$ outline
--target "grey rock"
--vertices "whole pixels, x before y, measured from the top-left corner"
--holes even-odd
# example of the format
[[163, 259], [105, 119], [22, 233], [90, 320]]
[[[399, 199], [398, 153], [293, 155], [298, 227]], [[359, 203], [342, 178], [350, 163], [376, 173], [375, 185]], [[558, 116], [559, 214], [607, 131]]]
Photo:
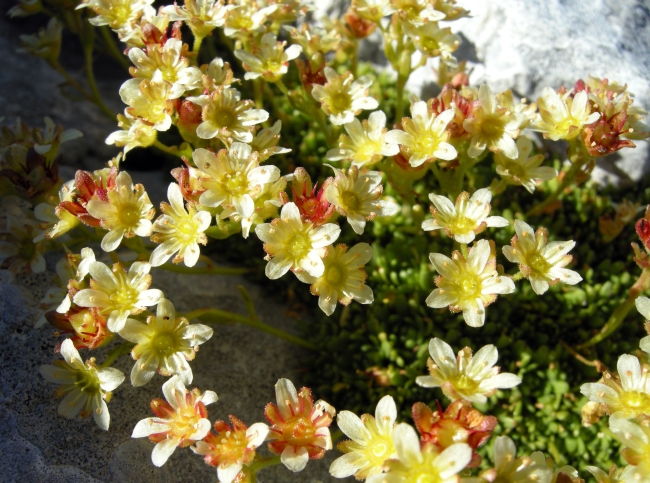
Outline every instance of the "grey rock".
[[[520, 96], [535, 100], [546, 86], [571, 88], [578, 79], [586, 79], [589, 74], [628, 85], [630, 91], [636, 95], [635, 103], [646, 109], [650, 110], [650, 6], [644, 0], [527, 0], [523, 2], [518, 0], [468, 1], [458, 3], [471, 11], [471, 17], [449, 23], [453, 30], [462, 34], [465, 44], [458, 55], [459, 59], [468, 59], [473, 70], [470, 81], [473, 86], [486, 82], [496, 91], [511, 89]], [[650, 171], [650, 145], [640, 140], [636, 149], [625, 149], [611, 156], [600, 159], [595, 176], [600, 182], [635, 181]], [[415, 90], [422, 88], [431, 77], [431, 68], [423, 68], [414, 74], [410, 87]]]
[[[2, 436], [0, 466], [3, 481], [69, 482], [138, 482], [142, 481], [171, 482], [195, 482], [216, 481], [216, 472], [187, 448], [178, 449], [162, 468], [154, 468], [150, 459], [153, 446], [147, 439], [135, 440], [130, 436], [134, 426], [141, 419], [153, 416], [148, 403], [154, 398], [162, 398], [161, 385], [166, 379], [158, 375], [143, 388], [133, 388], [127, 381], [133, 361], [125, 355], [114, 365], [127, 375], [125, 383], [116, 390], [110, 403], [111, 425], [108, 432], [101, 431], [91, 419], [66, 420], [57, 415], [58, 400], [53, 397], [56, 386], [45, 381], [38, 373], [39, 366], [60, 358], [52, 352], [57, 340], [51, 327], [32, 328], [39, 312], [37, 302], [52, 284], [53, 271], [38, 276], [14, 277], [8, 271], [0, 271], [0, 369], [0, 432]], [[191, 364], [194, 374], [193, 387], [217, 392], [220, 401], [208, 407], [210, 420], [226, 419], [230, 413], [236, 415], [247, 424], [264, 421], [264, 407], [269, 402], [275, 402], [274, 383], [285, 376], [301, 387], [301, 365], [309, 353], [287, 342], [245, 326], [229, 324], [215, 326], [214, 336], [201, 349]], [[153, 269], [153, 287], [162, 289], [180, 312], [208, 306], [245, 314], [245, 308], [236, 287], [242, 283], [252, 296], [263, 321], [291, 333], [295, 333], [295, 322], [286, 315], [285, 307], [261, 295], [260, 288], [239, 277], [213, 276], [189, 276]], [[291, 483], [332, 481], [327, 469], [338, 453], [332, 450], [323, 460], [309, 462], [305, 471], [294, 475], [281, 466], [266, 469], [258, 475], [261, 483], [284, 482]], [[100, 364], [109, 348], [90, 352], [82, 352], [83, 357], [95, 356]], [[48, 269], [53, 269], [58, 256], [48, 256]]]

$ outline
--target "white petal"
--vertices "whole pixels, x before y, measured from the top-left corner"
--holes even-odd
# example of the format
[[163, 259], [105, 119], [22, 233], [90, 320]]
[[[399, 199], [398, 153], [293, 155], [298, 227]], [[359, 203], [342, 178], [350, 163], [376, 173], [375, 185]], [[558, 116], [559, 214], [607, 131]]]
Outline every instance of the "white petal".
[[481, 382], [480, 389], [487, 391], [494, 389], [506, 389], [514, 387], [518, 385], [522, 382], [519, 377], [511, 373], [502, 373]]
[[263, 444], [264, 440], [265, 441], [269, 431], [268, 425], [261, 423], [255, 423], [246, 430], [247, 447], [252, 448], [256, 448]]
[[147, 418], [138, 422], [133, 430], [131, 437], [134, 438], [148, 437], [149, 435], [168, 432], [170, 428], [167, 424], [158, 423], [159, 419], [157, 418]]
[[371, 439], [371, 434], [365, 427], [360, 418], [352, 412], [343, 410], [337, 416], [337, 424], [340, 430], [347, 436], [354, 441], [361, 444]]
[[422, 463], [422, 456], [420, 448], [420, 441], [414, 429], [409, 425], [405, 423], [401, 423], [396, 426], [393, 432], [393, 440], [398, 458], [402, 462], [408, 467]]
[[364, 457], [358, 453], [352, 452], [343, 455], [332, 462], [329, 469], [330, 474], [336, 478], [346, 478], [353, 475], [362, 468], [365, 462]]
[[306, 448], [302, 447], [296, 448], [292, 446], [286, 446], [281, 455], [281, 461], [290, 471], [297, 472], [302, 471], [305, 467], [309, 459], [308, 453]]
[[434, 460], [433, 464], [439, 472], [439, 477], [441, 480], [445, 480], [458, 473], [468, 465], [472, 458], [472, 449], [468, 444], [462, 443], [457, 443], [448, 447], [440, 454]]
[[242, 469], [242, 463], [233, 463], [225, 467], [220, 464], [217, 469], [217, 475], [220, 483], [231, 483], [236, 477]]
[[275, 386], [276, 399], [278, 408], [283, 417], [287, 419], [291, 417], [292, 415], [291, 405], [297, 403], [298, 399], [297, 392], [292, 382], [285, 378], [283, 378], [278, 380]]
[[394, 400], [390, 395], [386, 395], [381, 399], [377, 405], [375, 413], [375, 417], [379, 432], [383, 435], [390, 435], [397, 417], [397, 408]]
[[98, 406], [93, 408], [93, 414], [95, 423], [103, 430], [108, 431], [110, 423], [110, 416], [106, 402], [100, 397], [98, 400]]
[[165, 464], [169, 457], [173, 454], [179, 443], [179, 438], [169, 438], [157, 443], [152, 452], [152, 461], [155, 466], [160, 467]]

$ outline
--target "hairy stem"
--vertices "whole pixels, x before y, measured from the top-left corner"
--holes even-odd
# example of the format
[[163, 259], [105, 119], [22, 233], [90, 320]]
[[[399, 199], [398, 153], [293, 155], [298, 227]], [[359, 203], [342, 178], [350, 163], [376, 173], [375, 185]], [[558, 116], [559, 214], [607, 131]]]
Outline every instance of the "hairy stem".
[[128, 70], [131, 65], [124, 54], [120, 51], [118, 46], [115, 41], [115, 40], [107, 26], [104, 25], [99, 28], [101, 34], [109, 54], [117, 61], [127, 70]]

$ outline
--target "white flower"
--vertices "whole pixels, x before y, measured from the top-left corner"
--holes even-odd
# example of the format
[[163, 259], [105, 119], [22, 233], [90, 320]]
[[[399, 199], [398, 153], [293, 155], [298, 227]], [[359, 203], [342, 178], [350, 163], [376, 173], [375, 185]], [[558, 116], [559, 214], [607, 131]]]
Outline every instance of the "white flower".
[[403, 118], [401, 122], [403, 130], [395, 129], [386, 133], [386, 142], [402, 145], [402, 154], [408, 159], [411, 166], [416, 167], [420, 166], [426, 162], [438, 159], [447, 160], [454, 160], [458, 154], [455, 148], [450, 144], [446, 142], [449, 138], [447, 127], [455, 115], [454, 109], [448, 109], [437, 115], [429, 112], [426, 104], [423, 100], [411, 104], [412, 118]]
[[374, 299], [372, 289], [364, 284], [367, 275], [363, 267], [372, 258], [372, 248], [366, 243], [359, 243], [348, 251], [346, 246], [342, 244], [329, 248], [326, 255], [323, 259], [324, 271], [320, 277], [314, 277], [304, 272], [299, 272], [295, 274], [302, 282], [311, 284], [311, 293], [319, 297], [318, 305], [327, 315], [331, 315], [335, 310], [337, 301], [344, 305], [348, 305], [352, 300], [356, 300], [360, 303], [365, 304], [372, 303]]
[[476, 403], [484, 403], [490, 395], [494, 394], [497, 389], [509, 389], [521, 383], [521, 378], [511, 373], [500, 373], [500, 368], [494, 366], [498, 358], [498, 351], [494, 345], [483, 346], [473, 357], [471, 349], [467, 347], [459, 351], [455, 358], [452, 348], [441, 339], [435, 338], [429, 342], [429, 351], [432, 358], [428, 360], [429, 376], [418, 376], [416, 380], [417, 384], [424, 387], [440, 387], [445, 395], [453, 401], [461, 399]]
[[495, 439], [494, 448], [494, 468], [484, 471], [476, 478], [463, 478], [461, 483], [485, 483], [488, 481], [498, 481], [501, 483], [551, 483], [553, 476], [553, 470], [547, 466], [545, 462], [533, 457], [516, 457], [517, 451], [514, 443], [508, 436], [500, 436]]
[[172, 84], [164, 79], [161, 71], [157, 70], [150, 79], [130, 79], [123, 83], [119, 91], [122, 101], [131, 107], [126, 108], [126, 113], [134, 118], [140, 118], [152, 125], [158, 131], [168, 131], [172, 124], [171, 116], [174, 112], [174, 106], [172, 100]]
[[[643, 315], [646, 320], [650, 320], [650, 298], [641, 296], [635, 300], [635, 304], [638, 311]], [[644, 352], [650, 353], [650, 335], [649, 335], [641, 339], [640, 343], [640, 347]]]
[[278, 8], [278, 4], [273, 4], [260, 8], [256, 2], [239, 2], [235, 8], [228, 14], [224, 28], [224, 34], [229, 37], [244, 38], [261, 30], [264, 23], [269, 15], [275, 12]]
[[219, 399], [214, 391], [206, 391], [202, 394], [198, 389], [188, 391], [179, 376], [173, 376], [161, 387], [167, 402], [155, 398], [150, 405], [157, 417], [143, 419], [136, 424], [132, 434], [132, 438], [148, 437], [153, 442], [157, 443], [152, 453], [152, 463], [158, 467], [162, 466], [180, 445], [186, 446], [196, 441], [200, 441], [208, 435], [211, 426], [205, 406], [214, 403]]
[[254, 200], [262, 193], [265, 186], [278, 180], [280, 176], [280, 170], [276, 166], [270, 165], [260, 166], [258, 153], [253, 153], [250, 145], [234, 142], [228, 150], [224, 149], [215, 154], [205, 149], [198, 149], [193, 153], [193, 158], [199, 169], [208, 176], [201, 179], [201, 185], [205, 190], [199, 198], [199, 203], [205, 206], [216, 207], [232, 208], [232, 212], [226, 212], [230, 215], [235, 212], [241, 219], [243, 237], [247, 239], [252, 223], [252, 216], [255, 211], [255, 205]]
[[567, 254], [575, 245], [575, 241], [556, 241], [547, 244], [548, 232], [545, 228], [541, 227], [535, 232], [528, 224], [520, 220], [515, 220], [514, 225], [516, 234], [511, 241], [511, 245], [503, 246], [503, 253], [510, 262], [519, 263], [519, 269], [524, 276], [528, 278], [534, 291], [539, 295], [545, 293], [551, 285], [562, 282], [570, 285], [574, 285], [582, 281], [582, 277], [575, 271], [563, 268], [572, 261], [572, 256]]
[[138, 118], [136, 119], [125, 111], [125, 115], [117, 114], [118, 126], [123, 129], [111, 133], [104, 142], [109, 145], [114, 145], [118, 147], [124, 147], [124, 155], [132, 149], [136, 147], [146, 147], [150, 146], [156, 141], [157, 135], [157, 131], [154, 126]]
[[641, 365], [639, 359], [632, 355], [624, 354], [619, 357], [617, 364], [618, 380], [608, 372], [604, 372], [602, 382], [594, 383], [586, 383], [581, 386], [581, 393], [592, 401], [603, 404], [607, 413], [614, 417], [627, 419], [638, 417], [643, 414], [650, 414], [650, 365]]
[[542, 154], [531, 156], [533, 146], [531, 139], [525, 136], [520, 136], [516, 142], [518, 153], [516, 159], [511, 159], [500, 152], [495, 155], [496, 171], [502, 178], [514, 184], [522, 185], [528, 192], [533, 193], [535, 189], [536, 181], [544, 181], [554, 179], [558, 174], [557, 170], [551, 167], [540, 166], [544, 160], [544, 155]]
[[342, 135], [339, 148], [329, 150], [325, 157], [331, 161], [338, 161], [343, 159], [351, 161], [353, 166], [359, 167], [371, 165], [379, 161], [385, 156], [393, 156], [399, 153], [399, 145], [386, 141], [386, 114], [381, 111], [372, 112], [368, 119], [361, 122], [356, 118], [343, 126], [350, 137]]
[[636, 471], [641, 475], [650, 476], [650, 429], [646, 424], [630, 421], [613, 416], [609, 420], [609, 428], [614, 434], [617, 439], [625, 446], [622, 455], [626, 462], [636, 467]]
[[328, 82], [324, 85], [313, 84], [312, 95], [322, 106], [323, 111], [330, 116], [330, 121], [335, 125], [343, 125], [352, 122], [356, 114], [364, 110], [370, 110], [378, 107], [378, 101], [368, 96], [369, 88], [373, 81], [369, 77], [363, 76], [353, 81], [353, 75], [349, 72], [339, 75], [330, 67], [325, 67], [324, 72]]
[[635, 467], [630, 465], [623, 468], [617, 468], [616, 466], [612, 466], [608, 473], [594, 466], [587, 466], [584, 468], [593, 475], [597, 483], [650, 483], [650, 476], [647, 477], [639, 473]]
[[132, 24], [144, 13], [149, 13], [154, 10], [151, 5], [155, 0], [87, 0], [78, 5], [76, 9], [87, 7], [91, 8], [97, 15], [89, 19], [90, 23], [95, 26], [107, 25], [114, 29], [120, 29], [128, 26]]
[[112, 271], [104, 264], [100, 262], [91, 262], [89, 271], [92, 278], [90, 282], [91, 289], [85, 289], [76, 293], [73, 299], [74, 303], [82, 307], [96, 307], [100, 309], [100, 315], [108, 316], [107, 327], [112, 332], [119, 332], [123, 328], [128, 316], [140, 313], [145, 307], [155, 305], [162, 299], [163, 295], [159, 289], [148, 289], [151, 283], [150, 264], [143, 262], [134, 262], [127, 273], [121, 264], [115, 264]]
[[420, 26], [430, 22], [436, 22], [445, 19], [446, 15], [442, 12], [438, 11], [434, 8], [434, 4], [439, 2], [432, 2], [425, 0], [392, 0], [392, 9], [399, 11], [403, 18], [408, 22], [415, 26]]
[[244, 50], [235, 50], [234, 55], [243, 62], [243, 67], [247, 71], [244, 77], [246, 80], [255, 79], [261, 76], [268, 82], [277, 82], [288, 70], [289, 61], [293, 60], [299, 56], [302, 50], [302, 46], [294, 44], [285, 50], [286, 42], [278, 42], [275, 34], [269, 32], [264, 35], [261, 40], [261, 47], [257, 47], [253, 43], [253, 54]]
[[495, 301], [498, 294], [508, 294], [514, 292], [515, 286], [513, 280], [506, 276], [499, 276], [496, 270], [496, 260], [488, 240], [478, 240], [469, 251], [467, 259], [459, 251], [453, 251], [451, 259], [444, 255], [437, 253], [430, 254], [430, 260], [439, 274], [435, 281], [438, 288], [433, 291], [425, 301], [428, 306], [434, 308], [441, 308], [449, 306], [450, 311], [455, 312], [462, 311], [465, 322], [472, 327], [482, 327], [485, 320], [485, 307]]
[[291, 152], [291, 149], [287, 148], [278, 147], [277, 144], [280, 138], [280, 132], [282, 125], [281, 121], [279, 120], [274, 123], [272, 127], [263, 129], [256, 133], [250, 145], [253, 150], [259, 154], [259, 162], [261, 163], [267, 160], [271, 156], [279, 154], [285, 154]]
[[110, 422], [110, 416], [106, 402], [110, 397], [110, 392], [117, 388], [124, 380], [124, 373], [114, 368], [97, 368], [93, 358], [84, 364], [71, 339], [66, 339], [61, 345], [60, 351], [65, 361], [58, 360], [52, 365], [44, 365], [40, 367], [40, 373], [47, 381], [62, 385], [57, 389], [57, 394], [65, 396], [59, 405], [58, 414], [69, 419], [74, 418], [80, 411], [83, 418], [88, 417], [92, 413], [96, 423], [102, 430], [108, 430]]
[[437, 22], [428, 22], [421, 26], [416, 27], [408, 23], [404, 23], [404, 30], [407, 36], [413, 40], [416, 48], [426, 56], [431, 57], [440, 57], [441, 61], [453, 68], [459, 67], [456, 59], [452, 54], [457, 50], [461, 42], [461, 38], [457, 35], [453, 34], [450, 27], [441, 28]]
[[377, 405], [374, 417], [368, 414], [363, 414], [360, 418], [350, 411], [341, 411], [337, 416], [337, 424], [343, 433], [352, 440], [342, 442], [338, 445], [338, 449], [345, 453], [331, 464], [329, 471], [335, 478], [345, 478], [353, 475], [359, 480], [382, 473], [384, 463], [387, 459], [397, 457], [392, 437], [398, 410], [392, 397], [388, 395], [382, 398]]
[[514, 140], [519, 134], [519, 128], [523, 121], [523, 115], [499, 105], [488, 84], [480, 85], [478, 96], [479, 104], [473, 111], [472, 117], [463, 121], [463, 128], [472, 135], [468, 152], [469, 157], [477, 157], [483, 153], [486, 148], [494, 152], [501, 152], [510, 159], [515, 159], [518, 154], [517, 147]]
[[470, 463], [472, 456], [472, 450], [470, 446], [464, 443], [452, 444], [441, 452], [435, 445], [428, 445], [422, 448], [415, 430], [406, 423], [401, 423], [393, 430], [393, 439], [398, 459], [391, 459], [386, 462], [387, 473], [373, 475], [366, 479], [367, 483], [412, 483], [422, 481], [433, 481], [437, 483], [458, 483], [458, 474]]
[[267, 223], [256, 226], [255, 231], [257, 235], [264, 243], [264, 248], [267, 254], [268, 263], [265, 270], [266, 275], [271, 279], [277, 279], [290, 270], [297, 271], [303, 270], [313, 277], [320, 277], [324, 272], [325, 268], [322, 258], [325, 254], [327, 246], [335, 242], [341, 231], [338, 225], [330, 223], [315, 227], [310, 223], [303, 223], [298, 207], [291, 202], [284, 205], [278, 218], [271, 223]]
[[131, 373], [131, 382], [133, 386], [141, 386], [147, 383], [154, 375], [157, 370], [163, 376], [178, 375], [184, 384], [191, 384], [193, 377], [192, 371], [187, 361], [193, 360], [199, 345], [203, 344], [213, 336], [213, 330], [204, 324], [191, 324], [183, 317], [177, 319], [173, 304], [168, 300], [163, 298], [158, 303], [156, 315], [148, 317], [146, 325], [132, 318], [126, 320], [125, 326], [119, 333], [121, 337], [136, 344], [132, 352], [132, 357], [136, 360]]
[[469, 199], [469, 193], [463, 192], [457, 197], [455, 207], [447, 197], [431, 193], [429, 197], [437, 209], [431, 211], [435, 219], [425, 220], [422, 224], [422, 230], [429, 231], [442, 229], [449, 237], [453, 237], [455, 241], [465, 244], [472, 242], [477, 234], [489, 227], [503, 227], [509, 224], [508, 220], [499, 216], [488, 216], [491, 209], [490, 203], [492, 194], [489, 188], [478, 189]]
[[171, 21], [183, 21], [189, 26], [195, 36], [203, 38], [208, 35], [217, 27], [222, 27], [225, 23], [228, 12], [235, 7], [231, 5], [224, 5], [221, 0], [185, 0], [182, 8], [177, 5], [168, 5], [161, 8], [161, 13], [168, 14]]
[[398, 204], [385, 200], [379, 200], [383, 191], [382, 182], [382, 174], [377, 171], [367, 171], [360, 175], [358, 167], [352, 166], [347, 172], [333, 167], [335, 178], [333, 182], [327, 184], [324, 193], [326, 199], [335, 206], [338, 212], [346, 217], [354, 231], [359, 235], [364, 232], [366, 222], [371, 220], [378, 216], [390, 216], [396, 214], [399, 208]]
[[139, 184], [134, 186], [131, 177], [127, 172], [123, 171], [117, 176], [115, 189], [107, 191], [108, 201], [103, 201], [99, 199], [93, 199], [88, 202], [86, 209], [90, 215], [100, 220], [103, 228], [109, 230], [102, 240], [101, 245], [102, 249], [107, 252], [114, 251], [120, 244], [123, 237], [144, 236], [149, 236], [152, 232], [152, 224], [151, 219], [155, 211], [143, 186]]
[[241, 94], [235, 89], [219, 85], [211, 94], [194, 97], [188, 97], [187, 100], [202, 107], [202, 123], [197, 126], [196, 135], [202, 139], [211, 139], [216, 137], [230, 144], [232, 140], [249, 143], [253, 140], [253, 126], [267, 120], [269, 116], [268, 112], [262, 109], [253, 109], [254, 102], [250, 100], [241, 100]]
[[179, 187], [176, 183], [171, 183], [168, 188], [168, 198], [171, 204], [161, 203], [161, 210], [163, 214], [154, 222], [153, 227], [154, 234], [152, 240], [159, 244], [152, 253], [150, 259], [150, 264], [154, 267], [162, 265], [173, 255], [178, 252], [173, 262], [184, 261], [186, 266], [193, 267], [198, 260], [200, 253], [199, 244], [207, 244], [207, 238], [204, 232], [210, 226], [211, 214], [205, 210], [197, 211], [193, 203], [188, 203], [186, 212], [183, 196]]
[[256, 450], [265, 440], [269, 432], [269, 427], [263, 423], [255, 423], [249, 428], [235, 416], [229, 415], [232, 427], [222, 420], [216, 421], [214, 425], [217, 434], [210, 433], [201, 441], [197, 441], [196, 445], [191, 448], [196, 454], [204, 455], [206, 464], [217, 467], [217, 475], [220, 483], [230, 483], [236, 481], [244, 465], [250, 465], [257, 455]]
[[542, 90], [542, 96], [538, 98], [539, 118], [529, 127], [535, 131], [542, 132], [545, 137], [555, 141], [562, 139], [569, 140], [576, 138], [580, 133], [583, 126], [593, 123], [601, 117], [598, 112], [590, 113], [589, 100], [586, 91], [580, 91], [572, 97], [570, 91], [561, 96], [549, 86]]
[[139, 79], [152, 79], [157, 71], [160, 71], [164, 80], [172, 84], [168, 97], [170, 99], [177, 99], [187, 91], [192, 90], [201, 86], [202, 75], [200, 70], [196, 67], [188, 65], [189, 61], [182, 54], [183, 43], [180, 39], [169, 38], [162, 47], [157, 44], [147, 45], [146, 52], [139, 48], [131, 48], [128, 52], [129, 58], [135, 66], [129, 69], [132, 76]]

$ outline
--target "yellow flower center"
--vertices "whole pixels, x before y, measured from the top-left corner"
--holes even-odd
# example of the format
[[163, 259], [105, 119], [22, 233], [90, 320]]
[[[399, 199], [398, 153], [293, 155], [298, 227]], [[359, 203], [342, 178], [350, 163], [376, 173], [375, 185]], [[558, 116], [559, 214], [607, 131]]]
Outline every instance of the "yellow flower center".
[[154, 351], [155, 351], [162, 357], [168, 356], [176, 352], [177, 352], [177, 338], [175, 334], [171, 332], [161, 332], [155, 336], [151, 344]]
[[238, 171], [234, 174], [228, 174], [226, 177], [225, 186], [227, 191], [234, 195], [238, 195], [246, 193], [248, 190], [248, 180], [245, 172]]
[[77, 371], [77, 380], [75, 384], [80, 391], [90, 394], [94, 394], [100, 391], [100, 383], [95, 370], [90, 371], [86, 370], [84, 371]]
[[413, 151], [424, 154], [429, 156], [433, 156], [433, 152], [437, 150], [440, 140], [435, 134], [429, 131], [425, 131], [417, 134], [415, 143]]
[[462, 374], [457, 377], [451, 381], [454, 387], [457, 389], [465, 392], [474, 393], [478, 390], [479, 386], [478, 382], [463, 374]]
[[433, 465], [433, 461], [438, 454], [425, 450], [422, 453], [423, 458], [421, 463], [406, 469], [406, 471], [400, 471], [397, 473], [402, 473], [403, 481], [406, 481], [410, 483], [438, 483], [442, 480], [438, 477], [439, 470]]
[[336, 263], [328, 267], [325, 272], [325, 279], [328, 284], [332, 286], [337, 287], [343, 285], [346, 279], [346, 272], [340, 264]]
[[358, 211], [362, 205], [361, 201], [357, 195], [352, 191], [345, 191], [341, 194], [341, 198], [343, 203], [343, 207], [347, 212], [351, 212]]
[[621, 393], [620, 398], [621, 405], [627, 409], [635, 411], [644, 413], [650, 410], [650, 395], [642, 392], [634, 391], [625, 391]]
[[163, 101], [156, 102], [151, 104], [148, 111], [148, 117], [150, 121], [160, 120], [164, 118], [166, 113], [166, 103], [163, 99]]
[[220, 129], [229, 128], [235, 124], [237, 120], [237, 114], [231, 109], [222, 107], [214, 111], [211, 117], [211, 121]]
[[179, 220], [176, 226], [176, 237], [185, 242], [191, 242], [196, 238], [198, 225], [192, 218], [188, 217]]
[[316, 429], [310, 420], [307, 416], [299, 415], [288, 420], [282, 429], [283, 437], [288, 444], [292, 446], [304, 446], [312, 443], [316, 432]]
[[494, 142], [501, 138], [504, 134], [506, 121], [501, 115], [490, 115], [484, 118], [482, 126], [482, 133], [490, 142]]
[[121, 27], [128, 23], [130, 19], [131, 15], [131, 9], [129, 3], [119, 3], [116, 5], [114, 5], [109, 8], [107, 14], [108, 17], [112, 17], [112, 23], [111, 27], [117, 26]]
[[240, 431], [228, 431], [224, 433], [220, 433], [217, 437], [219, 440], [219, 444], [215, 445], [215, 449], [214, 454], [218, 455], [220, 462], [225, 463], [234, 464], [240, 461], [244, 457], [247, 447], [246, 430]]
[[111, 300], [117, 308], [129, 309], [133, 307], [137, 301], [138, 297], [138, 291], [129, 286], [122, 286], [114, 293], [110, 297]]
[[195, 427], [201, 418], [199, 414], [197, 414], [193, 405], [188, 405], [178, 409], [176, 413], [172, 416], [173, 420], [169, 424], [171, 435], [185, 439], [186, 439], [197, 431]]
[[435, 38], [431, 37], [420, 37], [420, 43], [422, 48], [425, 52], [433, 54], [435, 52], [439, 52], [440, 48], [440, 43]]
[[385, 462], [394, 451], [394, 446], [391, 439], [376, 434], [367, 444], [364, 454], [366, 459], [373, 467], [380, 466]]
[[515, 177], [521, 179], [525, 178], [526, 173], [523, 167], [518, 163], [507, 163], [505, 168], [510, 176]]
[[551, 266], [544, 257], [537, 253], [536, 253], [531, 255], [531, 256], [527, 258], [527, 264], [533, 272], [541, 275], [545, 275], [549, 270]]
[[136, 204], [128, 204], [121, 207], [118, 212], [118, 216], [122, 226], [131, 229], [136, 227], [140, 221], [141, 217], [141, 212], [140, 207]]
[[293, 235], [286, 245], [286, 249], [290, 256], [297, 260], [301, 260], [311, 251], [312, 247], [312, 243], [310, 237], [305, 233], [298, 233]]
[[476, 221], [461, 214], [455, 217], [450, 223], [449, 228], [454, 234], [466, 234], [472, 231], [476, 228]]
[[466, 299], [471, 299], [478, 298], [481, 294], [481, 284], [480, 279], [476, 276], [472, 274], [468, 274], [459, 279], [457, 283], [461, 298]]
[[340, 113], [350, 109], [352, 101], [351, 96], [346, 92], [338, 92], [331, 95], [330, 100], [330, 105], [332, 112], [336, 113]]

